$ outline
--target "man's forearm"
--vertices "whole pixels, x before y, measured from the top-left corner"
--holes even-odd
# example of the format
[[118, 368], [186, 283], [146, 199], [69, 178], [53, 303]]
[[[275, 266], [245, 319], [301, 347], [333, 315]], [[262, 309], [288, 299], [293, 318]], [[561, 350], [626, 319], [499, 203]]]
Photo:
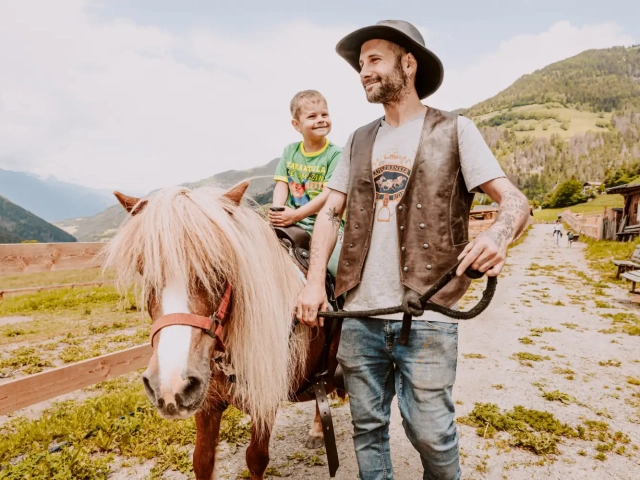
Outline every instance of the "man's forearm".
[[307, 204], [297, 209], [296, 212], [299, 220], [319, 212], [325, 204], [329, 194], [328, 190], [325, 190], [322, 192]]
[[497, 219], [492, 226], [485, 234], [494, 239], [497, 245], [509, 245], [522, 231], [526, 225], [529, 217], [529, 204], [527, 199], [516, 187], [511, 187], [502, 192], [499, 204], [500, 206]]
[[344, 200], [338, 196], [343, 194], [336, 193], [336, 197], [335, 201], [331, 201], [331, 196], [327, 201], [318, 215], [315, 223], [312, 237], [309, 269], [307, 277], [309, 283], [324, 283], [327, 264], [336, 244], [344, 206]]

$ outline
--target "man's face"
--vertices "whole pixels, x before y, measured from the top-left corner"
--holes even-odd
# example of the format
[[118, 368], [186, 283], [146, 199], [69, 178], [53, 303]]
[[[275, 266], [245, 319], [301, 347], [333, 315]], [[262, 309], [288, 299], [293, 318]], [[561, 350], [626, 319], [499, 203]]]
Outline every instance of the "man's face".
[[401, 63], [401, 56], [389, 41], [382, 40], [371, 40], [363, 44], [361, 49], [360, 62], [361, 69], [360, 76], [368, 101], [374, 103], [390, 104], [395, 103], [401, 99], [409, 87], [409, 81]]
[[319, 100], [310, 100], [306, 99], [301, 101], [300, 106], [300, 112], [298, 118], [292, 120], [294, 128], [302, 134], [304, 138], [311, 139], [320, 139], [325, 137], [330, 133], [331, 127], [331, 120], [326, 102]]

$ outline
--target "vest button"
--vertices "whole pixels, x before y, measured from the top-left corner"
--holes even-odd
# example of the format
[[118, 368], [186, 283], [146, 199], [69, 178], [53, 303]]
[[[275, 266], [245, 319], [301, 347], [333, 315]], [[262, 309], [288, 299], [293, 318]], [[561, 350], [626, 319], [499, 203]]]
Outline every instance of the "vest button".
[[351, 248], [355, 245], [351, 243], [349, 245], [350, 249]]
[[403, 269], [404, 272], [408, 272], [409, 270], [409, 268], [405, 266]]
[[424, 245], [423, 243], [423, 249], [425, 249], [425, 250], [429, 248], [429, 245], [425, 243]]
[[360, 211], [363, 211], [365, 209], [362, 207], [360, 207]]
[[356, 223], [354, 226], [354, 228], [358, 229], [359, 228], [359, 224]]
[[402, 253], [403, 251], [404, 253], [406, 249], [403, 245], [401, 248]]
[[421, 204], [417, 204], [416, 207], [417, 209], [421, 209], [422, 207], [422, 205]]
[[345, 266], [347, 267], [351, 265], [350, 264], [349, 262], [345, 262]]
[[420, 223], [419, 227], [422, 229], [426, 228], [425, 227], [425, 224], [424, 223]]
[[398, 208], [398, 210], [402, 211], [403, 210], [403, 206], [401, 205], [399, 205]]
[[428, 270], [431, 270], [432, 268], [432, 264], [431, 266], [430, 264], [426, 266], [427, 271]]
[[404, 226], [400, 226], [400, 230], [403, 231], [405, 230], [405, 227]]

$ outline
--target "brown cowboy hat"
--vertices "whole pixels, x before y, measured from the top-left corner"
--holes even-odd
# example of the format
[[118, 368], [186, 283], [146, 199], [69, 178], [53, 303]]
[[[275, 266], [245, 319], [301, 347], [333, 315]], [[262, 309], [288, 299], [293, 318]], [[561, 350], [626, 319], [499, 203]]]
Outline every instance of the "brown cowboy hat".
[[444, 71], [442, 63], [436, 55], [425, 47], [424, 39], [416, 27], [406, 21], [396, 20], [385, 20], [379, 22], [375, 25], [362, 28], [351, 33], [338, 42], [336, 49], [337, 53], [345, 59], [356, 71], [360, 73], [359, 59], [362, 45], [369, 40], [378, 39], [386, 40], [401, 46], [414, 55], [418, 65], [415, 85], [419, 98], [423, 99], [437, 91], [443, 80]]

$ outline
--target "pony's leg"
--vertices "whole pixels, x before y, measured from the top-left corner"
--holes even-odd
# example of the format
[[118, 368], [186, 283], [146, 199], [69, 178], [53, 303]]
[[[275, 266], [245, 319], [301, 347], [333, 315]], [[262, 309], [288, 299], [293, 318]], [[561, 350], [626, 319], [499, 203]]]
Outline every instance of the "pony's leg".
[[250, 473], [250, 480], [264, 480], [264, 474], [267, 468], [269, 461], [269, 444], [271, 433], [271, 431], [267, 431], [259, 435], [257, 431], [252, 425], [252, 432], [251, 441], [246, 452], [246, 461], [248, 469]]
[[219, 432], [222, 415], [227, 405], [211, 405], [211, 406], [197, 412], [195, 416], [196, 426], [196, 440], [193, 461], [194, 471], [196, 480], [213, 480], [214, 476], [216, 451], [219, 440]]
[[316, 412], [314, 420], [310, 430], [308, 436], [305, 446], [309, 449], [318, 449], [324, 445], [324, 438], [321, 420], [320, 413], [316, 402]]

